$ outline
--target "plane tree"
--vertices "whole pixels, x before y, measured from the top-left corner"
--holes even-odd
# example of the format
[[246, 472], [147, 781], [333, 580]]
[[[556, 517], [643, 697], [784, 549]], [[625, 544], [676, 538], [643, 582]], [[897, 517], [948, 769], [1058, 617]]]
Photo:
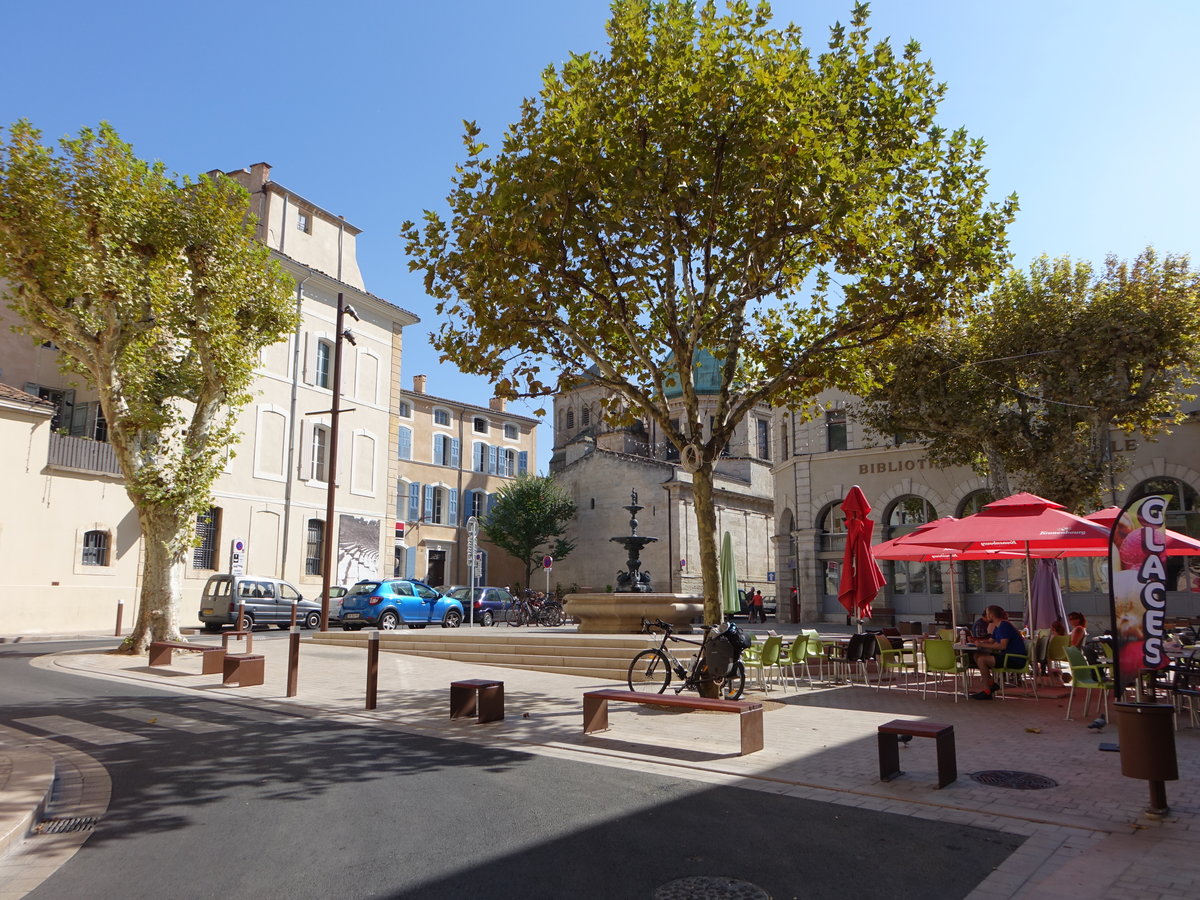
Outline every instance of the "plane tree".
[[576, 513], [576, 505], [562, 486], [547, 476], [527, 474], [519, 477], [500, 489], [482, 521], [482, 531], [489, 541], [521, 562], [524, 567], [524, 587], [531, 587], [531, 575], [535, 566], [540, 568], [542, 557], [548, 555], [557, 560], [564, 558], [574, 549], [575, 543], [562, 536]]
[[108, 433], [144, 538], [140, 604], [127, 649], [140, 653], [151, 640], [180, 639], [178, 612], [185, 558], [194, 541], [196, 520], [211, 506], [211, 488], [238, 439], [234, 426], [237, 409], [246, 402], [261, 348], [279, 340], [295, 327], [294, 283], [255, 238], [247, 193], [232, 178], [202, 176], [193, 181], [169, 176], [162, 164], [144, 162], [108, 123], [61, 141], [58, 150], [43, 144], [40, 131], [21, 120], [0, 137], [0, 276], [7, 281], [5, 300], [22, 317], [24, 331], [38, 342], [51, 341], [59, 350], [62, 370], [96, 388]]
[[[444, 357], [471, 373], [489, 376], [508, 397], [544, 395], [584, 377], [610, 391], [609, 421], [654, 420], [693, 478], [707, 621], [720, 617], [712, 471], [738, 422], [760, 402], [806, 407], [824, 387], [866, 388], [866, 358], [892, 336], [953, 309], [984, 289], [1001, 268], [1015, 199], [988, 201], [983, 142], [939, 126], [936, 113], [945, 90], [915, 41], [899, 49], [871, 38], [866, 5], [855, 6], [849, 26], [833, 25], [824, 49], [810, 49], [795, 25], [774, 26], [769, 5], [617, 1], [607, 25], [608, 51], [579, 53], [545, 69], [539, 94], [526, 100], [494, 151], [473, 122], [465, 123], [465, 160], [456, 168], [446, 206], [402, 227], [407, 251], [444, 320], [433, 341]], [[703, 416], [693, 376], [705, 353], [723, 367], [714, 411]]]

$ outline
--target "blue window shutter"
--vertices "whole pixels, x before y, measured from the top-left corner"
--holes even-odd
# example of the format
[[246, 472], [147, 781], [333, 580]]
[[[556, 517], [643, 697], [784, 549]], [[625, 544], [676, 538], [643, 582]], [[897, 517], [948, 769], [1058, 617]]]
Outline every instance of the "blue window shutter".
[[451, 439], [450, 456], [450, 465], [456, 469], [460, 466], [461, 450], [461, 443], [459, 439], [455, 438]]
[[411, 482], [409, 489], [409, 498], [408, 521], [417, 521], [420, 516], [420, 483], [416, 482]]
[[412, 456], [412, 430], [403, 426], [398, 429], [398, 446], [397, 450], [398, 458], [404, 460], [411, 460]]
[[468, 488], [463, 495], [463, 512], [462, 525], [466, 525], [472, 513], [473, 504], [472, 499], [474, 491]]
[[528, 451], [520, 451], [518, 455], [518, 474], [521, 475], [527, 474], [528, 470]]
[[405, 551], [405, 572], [404, 577], [410, 579], [415, 578], [416, 568], [416, 547], [408, 547]]
[[496, 474], [498, 469], [498, 452], [499, 448], [494, 446], [489, 446], [487, 451], [488, 453], [488, 474]]
[[396, 493], [396, 510], [395, 515], [397, 520], [405, 520], [408, 500], [408, 493], [407, 495], [408, 486], [406, 482], [398, 481]]
[[433, 515], [434, 497], [435, 487], [431, 485], [425, 485], [424, 512], [425, 521], [432, 521]]
[[485, 472], [484, 461], [484, 449], [485, 445], [479, 442], [474, 442], [472, 446], [473, 460], [473, 471], [481, 472]]
[[497, 494], [493, 493], [488, 495], [487, 496], [486, 511], [490, 515], [497, 501]]
[[444, 465], [447, 456], [446, 449], [446, 436], [442, 434], [436, 434], [434, 437], [434, 444], [433, 461], [435, 464]]
[[448, 507], [446, 520], [448, 524], [453, 524], [457, 522], [458, 506], [458, 493], [457, 489], [448, 489]]

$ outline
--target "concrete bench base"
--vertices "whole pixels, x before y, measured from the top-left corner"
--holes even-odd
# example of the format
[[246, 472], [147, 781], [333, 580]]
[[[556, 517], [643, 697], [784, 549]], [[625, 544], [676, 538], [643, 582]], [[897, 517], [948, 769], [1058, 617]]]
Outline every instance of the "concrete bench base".
[[763, 726], [763, 705], [756, 702], [661, 694], [649, 694], [617, 690], [602, 690], [584, 693], [584, 734], [608, 729], [608, 701], [637, 703], [669, 707], [736, 713], [740, 720], [741, 755], [762, 750], [764, 745]]
[[157, 641], [151, 643], [149, 650], [149, 666], [171, 666], [173, 661], [173, 649], [196, 651], [202, 653], [202, 674], [215, 674], [223, 672], [223, 662], [226, 652], [224, 647], [207, 646], [178, 641]]
[[899, 765], [899, 736], [904, 735], [933, 738], [936, 742], [938, 774], [938, 789], [943, 788], [957, 779], [956, 753], [953, 726], [937, 723], [894, 720], [879, 726], [877, 736], [881, 781], [890, 781], [902, 774]]
[[262, 655], [242, 654], [226, 654], [223, 667], [223, 684], [227, 685], [250, 686], [263, 684], [265, 679], [265, 659]]
[[477, 716], [480, 723], [502, 720], [504, 716], [504, 681], [477, 679], [469, 679], [452, 682], [450, 686], [450, 718]]

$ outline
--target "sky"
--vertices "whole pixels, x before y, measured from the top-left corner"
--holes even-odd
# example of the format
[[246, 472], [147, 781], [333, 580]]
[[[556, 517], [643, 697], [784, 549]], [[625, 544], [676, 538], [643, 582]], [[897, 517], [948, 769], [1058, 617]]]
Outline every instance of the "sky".
[[[422, 318], [405, 332], [404, 381], [427, 373], [430, 393], [486, 406], [492, 387], [439, 361], [427, 338], [439, 320], [417, 274], [409, 271], [399, 232], [402, 221], [443, 206], [455, 165], [463, 159], [462, 121], [475, 120], [495, 147], [525, 98], [536, 94], [543, 69], [578, 52], [606, 49], [607, 0], [451, 0], [439, 4], [413, 0], [258, 1], [128, 0], [112, 4], [63, 0], [8, 5], [4, 64], [0, 80], [0, 126], [27, 117], [50, 141], [106, 119], [139, 154], [184, 175], [269, 162], [273, 179], [359, 227], [358, 261], [368, 289]], [[878, 0], [871, 4], [873, 34], [901, 46], [915, 38], [948, 88], [939, 119], [986, 141], [992, 198], [1018, 193], [1021, 208], [1009, 237], [1016, 266], [1043, 254], [1102, 262], [1108, 253], [1130, 259], [1150, 243], [1163, 252], [1191, 252], [1200, 236], [1200, 182], [1193, 173], [1200, 128], [1192, 103], [1197, 88], [1192, 41], [1200, 29], [1200, 3], [1182, 0]], [[811, 46], [824, 47], [831, 23], [850, 20], [851, 0], [775, 0], [775, 17], [801, 25]], [[538, 431], [538, 469], [545, 472], [553, 438], [547, 424]], [[549, 402], [509, 407], [526, 414]]]

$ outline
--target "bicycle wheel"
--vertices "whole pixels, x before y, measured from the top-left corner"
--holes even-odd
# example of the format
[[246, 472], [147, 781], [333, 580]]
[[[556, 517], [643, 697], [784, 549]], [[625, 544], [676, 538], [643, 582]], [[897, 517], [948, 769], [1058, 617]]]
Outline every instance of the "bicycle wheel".
[[663, 693], [671, 681], [671, 668], [667, 657], [661, 650], [648, 649], [640, 652], [633, 659], [628, 670], [628, 685], [630, 690], [641, 693]]
[[737, 700], [741, 698], [744, 690], [745, 682], [745, 669], [743, 663], [739, 660], [734, 665], [729, 674], [725, 678], [721, 690], [721, 698], [729, 700]]
[[563, 622], [563, 612], [561, 607], [556, 604], [548, 604], [542, 609], [541, 624], [548, 627], [559, 627]]
[[525, 610], [523, 605], [519, 604], [512, 604], [507, 610], [505, 614], [505, 619], [508, 625], [515, 627], [525, 624]]

